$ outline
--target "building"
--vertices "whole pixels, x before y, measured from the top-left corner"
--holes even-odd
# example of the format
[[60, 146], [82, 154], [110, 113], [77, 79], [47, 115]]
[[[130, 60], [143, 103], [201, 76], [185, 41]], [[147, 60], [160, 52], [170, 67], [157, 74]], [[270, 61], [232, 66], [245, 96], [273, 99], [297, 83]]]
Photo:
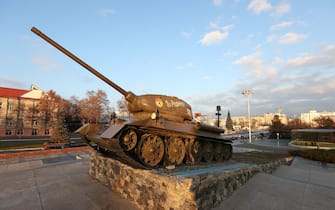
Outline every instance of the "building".
[[45, 92], [34, 85], [31, 85], [30, 90], [16, 89], [14, 88], [0, 87], [0, 137], [18, 137], [25, 136], [23, 137], [32, 136], [50, 136], [50, 128], [46, 125], [42, 123], [40, 118], [36, 109], [38, 105], [40, 100], [44, 93]]
[[264, 123], [267, 125], [272, 125], [272, 120], [273, 120], [275, 115], [277, 115], [282, 124], [287, 125], [288, 125], [288, 118], [286, 114], [280, 113], [268, 113], [270, 112], [264, 114]]
[[[251, 129], [254, 130], [264, 130], [268, 129], [271, 124], [272, 126], [272, 121], [274, 116], [278, 114], [279, 118], [283, 124], [287, 124], [288, 123], [288, 119], [286, 115], [284, 114], [280, 114], [266, 113], [263, 116], [259, 115], [251, 116]], [[239, 130], [248, 130], [249, 123], [248, 122], [248, 117], [246, 116], [238, 116], [236, 117], [232, 117], [233, 122], [234, 130], [238, 131]]]
[[321, 117], [328, 117], [335, 121], [335, 112], [330, 112], [326, 111], [322, 112], [317, 112], [317, 110], [310, 110], [310, 111], [305, 113], [301, 113], [301, 122], [307, 124], [312, 126], [310, 127], [316, 127], [318, 126], [316, 122], [314, 120]]

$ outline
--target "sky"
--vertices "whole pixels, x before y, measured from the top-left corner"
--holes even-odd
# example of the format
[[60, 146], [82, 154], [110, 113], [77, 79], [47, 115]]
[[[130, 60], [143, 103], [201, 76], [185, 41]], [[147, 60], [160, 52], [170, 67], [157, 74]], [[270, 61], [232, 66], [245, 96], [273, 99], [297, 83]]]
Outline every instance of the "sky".
[[216, 110], [216, 106], [220, 104], [224, 118], [229, 110], [232, 116], [247, 115], [247, 98], [241, 93], [245, 90], [255, 91], [250, 100], [251, 115], [261, 115], [266, 112], [275, 113], [280, 109], [289, 116], [297, 116], [312, 109], [319, 111], [335, 111], [335, 26], [335, 1], [331, 0], [316, 1], [312, 0], [172, 0], [168, 1], [152, 0], [137, 1], [121, 0], [59, 0], [55, 1], [35, 0], [1, 0], [0, 5], [0, 86], [24, 89], [29, 89], [32, 83], [45, 91], [52, 90], [67, 100], [72, 96], [85, 99], [87, 91], [100, 89], [106, 92], [112, 106], [116, 108], [116, 102], [123, 96], [29, 30], [34, 26], [126, 90], [138, 95], [149, 94], [161, 94], [175, 96], [184, 100], [192, 106], [193, 112], [212, 115]]

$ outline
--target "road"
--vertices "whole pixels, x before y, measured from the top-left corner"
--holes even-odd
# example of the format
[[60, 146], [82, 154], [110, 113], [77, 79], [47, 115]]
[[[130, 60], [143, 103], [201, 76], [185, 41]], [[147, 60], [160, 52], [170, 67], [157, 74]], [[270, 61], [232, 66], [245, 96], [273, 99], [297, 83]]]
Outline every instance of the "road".
[[254, 140], [250, 143], [246, 140], [235, 140], [233, 144], [233, 146], [234, 152], [238, 152], [253, 151], [253, 150], [258, 151], [265, 151], [279, 153], [286, 153], [290, 150], [296, 149], [289, 146], [288, 147], [288, 143], [291, 141], [288, 139], [280, 139], [279, 141], [275, 139], [264, 139], [262, 140]]

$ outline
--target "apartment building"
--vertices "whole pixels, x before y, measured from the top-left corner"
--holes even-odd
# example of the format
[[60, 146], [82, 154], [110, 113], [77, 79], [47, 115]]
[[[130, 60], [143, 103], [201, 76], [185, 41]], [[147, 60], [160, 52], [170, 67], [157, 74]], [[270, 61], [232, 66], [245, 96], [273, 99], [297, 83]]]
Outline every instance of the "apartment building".
[[321, 117], [328, 117], [335, 121], [335, 112], [323, 111], [325, 112], [318, 112], [318, 111], [313, 109], [308, 112], [304, 113], [301, 113], [301, 118], [300, 116], [302, 123], [303, 123], [311, 125], [311, 127], [316, 127], [317, 125], [317, 124], [314, 120]]
[[11, 88], [5, 87], [0, 87], [0, 137], [18, 137], [25, 136], [23, 137], [32, 136], [50, 136], [50, 131], [48, 125], [43, 124], [39, 116], [36, 108], [37, 108], [39, 101], [45, 92], [34, 85], [31, 85], [30, 89], [26, 90], [22, 89]]

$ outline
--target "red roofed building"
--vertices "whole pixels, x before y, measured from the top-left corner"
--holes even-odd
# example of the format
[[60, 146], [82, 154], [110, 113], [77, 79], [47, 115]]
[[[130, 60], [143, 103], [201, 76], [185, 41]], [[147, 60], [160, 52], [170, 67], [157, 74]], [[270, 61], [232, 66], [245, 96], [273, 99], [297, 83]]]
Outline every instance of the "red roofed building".
[[24, 136], [50, 136], [49, 128], [43, 127], [38, 115], [36, 108], [40, 100], [44, 93], [44, 91], [33, 85], [32, 85], [30, 89], [28, 90], [4, 87], [0, 87], [0, 137], [7, 136], [7, 137]]
[[0, 87], [0, 97], [11, 98], [15, 98], [20, 97], [20, 96], [25, 94], [26, 93], [30, 91], [28, 90], [16, 89], [12, 88]]

